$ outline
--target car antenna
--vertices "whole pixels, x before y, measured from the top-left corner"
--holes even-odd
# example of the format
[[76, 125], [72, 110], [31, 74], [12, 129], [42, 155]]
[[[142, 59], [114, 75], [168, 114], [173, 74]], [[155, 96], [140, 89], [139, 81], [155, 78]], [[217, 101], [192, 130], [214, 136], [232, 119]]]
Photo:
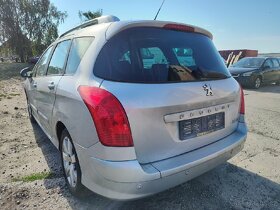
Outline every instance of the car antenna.
[[161, 5], [154, 19], [155, 20], [156, 20], [159, 13], [165, 1], [166, 0], [163, 0]]

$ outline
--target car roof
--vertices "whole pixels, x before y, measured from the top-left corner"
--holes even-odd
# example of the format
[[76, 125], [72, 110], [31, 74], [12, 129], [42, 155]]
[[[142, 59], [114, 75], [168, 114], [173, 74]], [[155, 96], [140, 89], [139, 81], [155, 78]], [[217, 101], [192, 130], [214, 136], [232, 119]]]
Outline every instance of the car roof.
[[[187, 27], [192, 28], [194, 33], [198, 33], [203, 34], [207, 36], [213, 40], [213, 35], [208, 31], [202, 28], [195, 26], [187, 24], [180, 23], [168, 21], [147, 20], [129, 21], [119, 21], [118, 17], [112, 16], [102, 16], [102, 17], [91, 20], [92, 24], [91, 25], [89, 21], [71, 29], [60, 36], [56, 41], [57, 42], [74, 37], [89, 36], [103, 36], [105, 35], [107, 40], [113, 36], [121, 31], [129, 28], [140, 27], [155, 27], [162, 28], [168, 24], [171, 25], [183, 26]], [[100, 23], [96, 23], [96, 19], [101, 19]]]

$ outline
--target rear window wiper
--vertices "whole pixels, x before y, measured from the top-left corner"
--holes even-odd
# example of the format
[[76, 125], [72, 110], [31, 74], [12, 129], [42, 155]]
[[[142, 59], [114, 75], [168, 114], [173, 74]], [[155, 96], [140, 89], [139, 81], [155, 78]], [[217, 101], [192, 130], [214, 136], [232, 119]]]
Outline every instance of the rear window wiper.
[[204, 72], [204, 76], [207, 78], [220, 79], [225, 79], [229, 77], [230, 76], [223, 74], [225, 73], [210, 71], [206, 71], [208, 72]]
[[201, 79], [225, 79], [229, 77], [230, 76], [223, 73], [216, 71], [203, 70], [199, 68], [196, 69], [196, 70], [199, 74], [201, 77]]

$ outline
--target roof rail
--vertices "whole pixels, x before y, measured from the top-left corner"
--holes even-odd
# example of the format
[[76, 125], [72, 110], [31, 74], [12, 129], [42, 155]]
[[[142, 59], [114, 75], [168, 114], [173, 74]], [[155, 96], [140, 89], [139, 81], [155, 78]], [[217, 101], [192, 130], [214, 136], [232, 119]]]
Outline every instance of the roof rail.
[[80, 25], [77, 26], [67, 31], [59, 36], [59, 38], [60, 38], [76, 30], [88, 27], [90, 26], [99, 24], [103, 23], [116, 22], [121, 20], [118, 17], [110, 15], [106, 15], [108, 16], [102, 16], [85, 22]]

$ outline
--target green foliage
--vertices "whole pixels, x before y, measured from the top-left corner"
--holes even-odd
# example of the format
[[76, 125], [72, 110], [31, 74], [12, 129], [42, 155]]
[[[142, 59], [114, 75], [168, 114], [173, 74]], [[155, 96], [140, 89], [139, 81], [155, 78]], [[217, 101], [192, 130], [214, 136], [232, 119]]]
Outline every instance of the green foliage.
[[49, 172], [39, 172], [41, 173], [36, 173], [29, 175], [19, 178], [15, 178], [11, 181], [17, 182], [15, 181], [31, 182], [36, 180], [51, 179], [55, 177], [53, 173]]
[[79, 11], [79, 13], [78, 13], [81, 20], [82, 21], [87, 21], [92, 19], [97, 18], [101, 16], [102, 16], [103, 12], [102, 10], [98, 10], [96, 11], [89, 11], [87, 12]]
[[0, 31], [1, 29], [0, 42], [7, 42], [9, 47], [17, 54], [18, 54], [23, 62], [29, 56], [33, 54], [40, 54], [51, 42], [57, 38], [57, 28], [60, 23], [62, 23], [67, 16], [67, 13], [59, 11], [49, 0], [0, 0]]

